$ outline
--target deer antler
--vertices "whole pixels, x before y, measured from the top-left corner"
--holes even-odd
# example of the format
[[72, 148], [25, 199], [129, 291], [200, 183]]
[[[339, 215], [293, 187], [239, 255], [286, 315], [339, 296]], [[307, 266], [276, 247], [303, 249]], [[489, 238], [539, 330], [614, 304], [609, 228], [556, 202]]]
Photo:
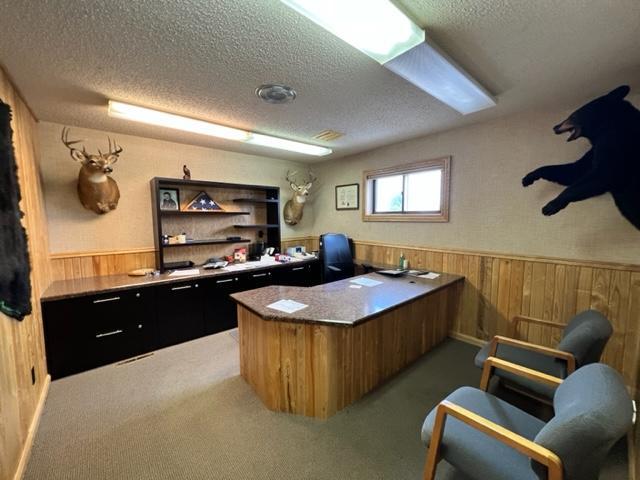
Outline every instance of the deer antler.
[[109, 147], [109, 154], [118, 155], [123, 151], [122, 147], [121, 146], [120, 148], [114, 138], [113, 145], [113, 152], [112, 149], [112, 145], [110, 137], [108, 137]]
[[[70, 145], [73, 145], [81, 142], [82, 141], [80, 140], [69, 141], [68, 138], [69, 129], [65, 126], [62, 131], [61, 138], [62, 141], [65, 146], [71, 150], [75, 150], [76, 149]], [[83, 146], [83, 150], [84, 152], [84, 148]]]
[[297, 173], [297, 171], [294, 171], [292, 174], [288, 169], [286, 177], [287, 182], [291, 183], [296, 184], [295, 177], [295, 176]]
[[309, 170], [308, 175], [309, 178], [308, 179], [306, 183], [314, 183], [317, 179], [317, 178], [311, 170]]

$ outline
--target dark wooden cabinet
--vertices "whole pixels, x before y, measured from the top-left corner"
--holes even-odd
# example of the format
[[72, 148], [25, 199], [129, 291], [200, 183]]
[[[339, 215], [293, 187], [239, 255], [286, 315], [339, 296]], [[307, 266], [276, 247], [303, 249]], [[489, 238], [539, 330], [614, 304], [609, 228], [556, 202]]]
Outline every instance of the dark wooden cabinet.
[[241, 275], [208, 280], [205, 284], [204, 293], [204, 334], [207, 335], [234, 328], [237, 326], [237, 310], [235, 302], [229, 297], [233, 293], [238, 292], [246, 289], [246, 275]]
[[153, 335], [153, 315], [148, 314], [155, 309], [154, 288], [145, 288], [100, 295], [95, 295], [43, 303], [44, 327], [47, 353], [48, 369], [53, 378], [57, 378], [128, 358], [151, 350], [154, 346]]
[[239, 272], [234, 275], [215, 276], [128, 289], [107, 293], [87, 295], [58, 300], [43, 301], [42, 308], [48, 369], [53, 379], [58, 378], [129, 358], [157, 349], [237, 327], [237, 308], [230, 295], [236, 292], [258, 288], [274, 284], [284, 285], [311, 286], [319, 283], [319, 263], [315, 261], [302, 264], [295, 263], [254, 271]]
[[157, 301], [156, 340], [156, 347], [160, 348], [197, 338], [204, 334], [203, 299], [201, 281], [195, 280], [190, 282], [179, 283], [156, 287]]
[[273, 283], [278, 285], [299, 286], [309, 287], [320, 283], [320, 271], [318, 262], [314, 262], [301, 265], [295, 263], [274, 270], [273, 275]]

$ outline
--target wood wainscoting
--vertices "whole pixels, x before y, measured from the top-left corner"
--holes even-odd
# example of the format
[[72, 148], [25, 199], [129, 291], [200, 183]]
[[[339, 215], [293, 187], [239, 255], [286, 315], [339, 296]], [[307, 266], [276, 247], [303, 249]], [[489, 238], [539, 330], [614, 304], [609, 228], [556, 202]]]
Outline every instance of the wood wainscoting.
[[26, 227], [31, 264], [32, 313], [20, 322], [0, 313], [0, 479], [19, 479], [27, 460], [35, 430], [46, 394], [48, 382], [45, 357], [41, 312], [39, 298], [49, 284], [51, 276], [50, 270], [47, 226], [38, 166], [37, 149], [37, 127], [35, 118], [4, 72], [0, 67], [0, 99], [11, 106], [13, 114], [12, 123], [14, 148], [22, 197], [20, 207], [25, 214], [22, 224]]
[[[153, 247], [109, 252], [84, 252], [51, 254], [51, 267], [53, 280], [70, 280], [89, 277], [119, 274], [123, 274], [135, 269], [144, 268], [155, 268], [155, 251]], [[297, 237], [282, 239], [282, 249], [296, 245], [304, 245], [307, 251], [317, 250], [318, 239], [311, 237]]]
[[[461, 307], [452, 327], [452, 336], [466, 339], [487, 340], [497, 334], [508, 335], [507, 321], [516, 315], [532, 316], [558, 323], [564, 323], [578, 312], [591, 308], [599, 310], [610, 319], [614, 327], [614, 333], [603, 355], [603, 361], [623, 374], [628, 385], [635, 387], [638, 375], [638, 339], [640, 332], [640, 265], [628, 265], [564, 260], [534, 257], [399, 246], [365, 241], [356, 241], [356, 258], [374, 263], [396, 264], [401, 252], [408, 260], [411, 268], [432, 270], [462, 275], [466, 278]], [[521, 339], [547, 346], [556, 346], [560, 339], [560, 329], [522, 323], [518, 332]]]

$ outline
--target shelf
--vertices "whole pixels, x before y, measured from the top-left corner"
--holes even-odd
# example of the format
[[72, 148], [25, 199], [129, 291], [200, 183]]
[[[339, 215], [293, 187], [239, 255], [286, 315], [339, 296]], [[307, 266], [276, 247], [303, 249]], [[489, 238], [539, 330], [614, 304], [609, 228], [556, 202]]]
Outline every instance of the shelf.
[[246, 243], [250, 243], [252, 241], [248, 239], [230, 240], [224, 239], [205, 239], [201, 240], [195, 240], [182, 244], [183, 243], [173, 244], [166, 244], [162, 245], [163, 248], [178, 247], [182, 247], [202, 245], [221, 244]]
[[277, 228], [280, 226], [277, 224], [237, 224], [233, 226], [236, 228]]
[[262, 199], [242, 198], [238, 198], [233, 200], [233, 202], [238, 203], [242, 203], [261, 204], [263, 203], [268, 204], [272, 204], [277, 203], [280, 201], [277, 199]]
[[178, 211], [166, 210], [164, 211], [160, 211], [161, 215], [165, 216], [166, 215], [214, 215], [249, 215], [251, 212], [241, 211], [226, 211], [222, 210], [208, 211]]

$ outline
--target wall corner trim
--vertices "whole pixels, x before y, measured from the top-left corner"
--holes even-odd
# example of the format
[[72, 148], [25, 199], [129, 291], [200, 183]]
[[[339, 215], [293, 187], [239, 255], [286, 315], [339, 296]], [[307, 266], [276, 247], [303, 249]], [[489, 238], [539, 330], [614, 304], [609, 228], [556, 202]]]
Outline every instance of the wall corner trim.
[[44, 382], [35, 412], [30, 425], [18, 466], [15, 474], [13, 480], [21, 480], [24, 474], [31, 452], [38, 429], [47, 397], [51, 381], [50, 375], [47, 375]]

